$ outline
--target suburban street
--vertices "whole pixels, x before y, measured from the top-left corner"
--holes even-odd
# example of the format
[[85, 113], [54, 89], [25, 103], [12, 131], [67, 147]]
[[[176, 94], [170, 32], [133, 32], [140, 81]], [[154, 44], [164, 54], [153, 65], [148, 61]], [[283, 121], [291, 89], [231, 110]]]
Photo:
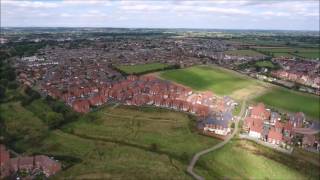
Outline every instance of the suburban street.
[[195, 154], [190, 162], [190, 163], [186, 171], [196, 179], [199, 180], [204, 180], [205, 178], [201, 176], [196, 174], [193, 170], [196, 163], [201, 156], [213, 151], [222, 147], [226, 144], [235, 136], [238, 131], [238, 127], [239, 121], [244, 119], [245, 115], [246, 103], [246, 101], [243, 101], [241, 109], [239, 116], [240, 118], [235, 120], [235, 128], [231, 135], [228, 138], [212, 147], [209, 148], [201, 151]]

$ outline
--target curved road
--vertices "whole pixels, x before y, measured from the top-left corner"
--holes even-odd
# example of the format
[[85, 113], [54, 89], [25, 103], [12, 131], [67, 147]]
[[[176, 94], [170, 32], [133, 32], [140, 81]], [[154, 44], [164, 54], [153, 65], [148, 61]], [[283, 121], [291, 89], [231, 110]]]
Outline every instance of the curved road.
[[212, 147], [201, 151], [195, 154], [190, 162], [190, 163], [187, 169], [187, 172], [191, 175], [197, 180], [204, 180], [204, 177], [197, 175], [193, 170], [196, 163], [200, 157], [201, 156], [215, 150], [220, 148], [224, 146], [226, 144], [234, 137], [238, 130], [238, 124], [240, 119], [244, 118], [245, 109], [246, 103], [246, 101], [243, 101], [240, 113], [239, 119], [236, 119], [235, 124], [235, 128], [231, 135], [226, 139], [222, 142], [219, 143]]

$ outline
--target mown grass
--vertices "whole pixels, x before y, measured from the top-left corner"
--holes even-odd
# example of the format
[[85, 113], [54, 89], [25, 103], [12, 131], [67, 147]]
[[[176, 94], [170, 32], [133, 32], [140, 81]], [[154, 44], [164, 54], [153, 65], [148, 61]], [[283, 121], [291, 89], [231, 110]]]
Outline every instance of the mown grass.
[[223, 95], [229, 95], [235, 91], [245, 88], [251, 85], [255, 85], [256, 83], [255, 81], [244, 77], [237, 74], [221, 68], [216, 67], [200, 66], [195, 66], [188, 68], [184, 69], [164, 71], [159, 75], [163, 78], [177, 82], [190, 87], [196, 90], [209, 90], [216, 94]]
[[152, 63], [150, 64], [146, 64], [128, 65], [120, 65], [116, 66], [118, 69], [127, 74], [140, 74], [146, 72], [154, 71], [158, 70], [162, 70], [170, 66], [170, 65], [159, 63]]
[[280, 109], [292, 112], [303, 112], [308, 116], [314, 119], [315, 119], [319, 120], [320, 116], [320, 100], [319, 96], [305, 94], [303, 93], [296, 92], [282, 88], [274, 88], [270, 91], [269, 91], [261, 96], [258, 97], [254, 100], [257, 102], [263, 102], [266, 104], [275, 108], [280, 108]]
[[[317, 179], [320, 175], [318, 169], [319, 167], [300, 159], [299, 160], [293, 156], [286, 155], [272, 150], [252, 142], [241, 140], [233, 140], [228, 144], [220, 149], [201, 157], [199, 161], [196, 165], [195, 171], [201, 175], [206, 177], [206, 179], [288, 179], [292, 180], [313, 179]], [[202, 167], [206, 167], [205, 171]]]

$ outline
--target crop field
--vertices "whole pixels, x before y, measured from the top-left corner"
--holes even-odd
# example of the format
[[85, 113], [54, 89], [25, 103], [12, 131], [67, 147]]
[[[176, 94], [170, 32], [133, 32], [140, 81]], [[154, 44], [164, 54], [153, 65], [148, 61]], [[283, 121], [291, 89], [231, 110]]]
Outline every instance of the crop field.
[[319, 49], [313, 48], [299, 48], [281, 47], [260, 47], [262, 48], [256, 47], [259, 51], [268, 52], [266, 53], [271, 53], [276, 57], [284, 56], [289, 57], [298, 57], [309, 58], [313, 59], [320, 58], [320, 53]]
[[274, 88], [270, 91], [269, 91], [261, 96], [258, 97], [254, 100], [257, 102], [263, 102], [268, 105], [275, 108], [279, 108], [283, 110], [294, 112], [298, 112], [301, 111], [303, 112], [310, 117], [315, 119], [319, 119], [320, 115], [320, 99], [318, 96], [305, 94], [303, 93], [296, 92], [282, 88]]
[[253, 50], [229, 50], [231, 51], [227, 51], [224, 53], [228, 55], [239, 56], [262, 56], [264, 55], [260, 53]]
[[170, 65], [159, 63], [152, 63], [150, 64], [146, 64], [128, 65], [122, 65], [116, 66], [118, 69], [126, 73], [127, 74], [141, 74], [147, 72], [155, 71], [159, 70], [163, 70], [165, 68], [169, 67]]
[[[319, 176], [318, 166], [300, 159], [302, 158], [297, 159], [296, 156], [289, 156], [272, 150], [252, 142], [248, 141], [235, 139], [222, 148], [206, 155], [202, 157], [195, 167], [196, 172], [201, 175], [206, 177], [206, 179], [288, 179], [292, 180], [313, 179], [317, 179]], [[202, 166], [207, 169], [203, 171]]]
[[196, 67], [185, 68], [187, 69], [171, 70], [162, 72], [159, 76], [165, 79], [171, 80], [184, 85], [192, 88], [195, 90], [209, 90], [219, 95], [230, 95], [230, 96], [240, 100], [244, 98], [257, 92], [263, 91], [268, 87], [264, 87], [264, 85], [259, 82], [239, 74], [235, 72], [217, 67], [211, 66], [194, 66]]

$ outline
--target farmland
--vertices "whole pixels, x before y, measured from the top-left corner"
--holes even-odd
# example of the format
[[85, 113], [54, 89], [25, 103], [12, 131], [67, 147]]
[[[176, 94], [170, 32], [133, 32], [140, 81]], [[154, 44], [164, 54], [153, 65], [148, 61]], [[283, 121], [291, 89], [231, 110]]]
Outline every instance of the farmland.
[[162, 70], [171, 66], [165, 64], [159, 63], [153, 63], [151, 64], [146, 64], [128, 65], [122, 65], [116, 66], [116, 68], [123, 72], [127, 74], [140, 74], [153, 71]]
[[258, 97], [254, 100], [257, 102], [263, 102], [268, 105], [272, 107], [277, 108], [288, 111], [295, 112], [301, 111], [303, 112], [310, 117], [315, 119], [319, 119], [320, 115], [320, 107], [319, 102], [320, 100], [318, 96], [305, 94], [297, 92], [296, 92], [282, 88], [274, 88], [270, 91], [269, 91], [261, 96]]
[[[295, 156], [289, 156], [272, 150], [252, 142], [236, 139], [235, 139], [221, 149], [203, 156], [197, 164], [195, 169], [197, 173], [209, 179], [300, 179], [316, 179], [319, 175], [318, 167], [317, 166], [300, 159]], [[204, 170], [200, 167], [205, 167], [208, 169]]]
[[255, 49], [260, 52], [264, 52], [266, 54], [270, 54], [274, 56], [275, 57], [285, 56], [288, 57], [297, 57], [308, 58], [313, 59], [320, 58], [320, 54], [319, 49], [313, 48], [299, 48], [281, 47], [256, 47]]

